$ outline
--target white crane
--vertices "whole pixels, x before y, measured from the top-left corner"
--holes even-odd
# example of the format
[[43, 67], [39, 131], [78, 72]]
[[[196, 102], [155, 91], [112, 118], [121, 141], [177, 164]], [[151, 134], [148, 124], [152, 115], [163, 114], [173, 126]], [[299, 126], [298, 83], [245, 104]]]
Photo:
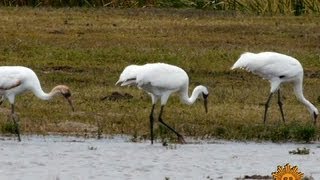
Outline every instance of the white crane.
[[270, 94], [266, 102], [265, 107], [264, 119], [263, 120], [265, 124], [266, 118], [269, 105], [271, 98], [274, 93], [278, 92], [278, 103], [279, 107], [282, 117], [283, 121], [285, 122], [280, 95], [280, 87], [281, 83], [291, 82], [294, 86], [294, 92], [298, 100], [307, 108], [311, 115], [313, 119], [314, 123], [316, 123], [316, 119], [319, 113], [317, 108], [304, 97], [303, 92], [303, 70], [302, 66], [298, 60], [290, 56], [274, 52], [262, 52], [258, 54], [247, 52], [242, 54], [232, 67], [231, 69], [241, 68], [258, 75], [264, 79], [270, 80], [271, 87]]
[[178, 132], [163, 121], [162, 117], [163, 109], [167, 102], [170, 95], [175, 92], [179, 92], [181, 100], [185, 103], [189, 105], [193, 104], [195, 102], [199, 95], [202, 95], [204, 99], [204, 105], [206, 113], [207, 111], [207, 103], [208, 91], [206, 87], [201, 85], [197, 86], [193, 91], [191, 97], [188, 96], [189, 78], [186, 72], [182, 69], [176, 66], [171, 65], [162, 63], [152, 63], [154, 64], [136, 65], [130, 65], [125, 68], [121, 74], [119, 79], [116, 83], [117, 86], [120, 82], [121, 86], [130, 85], [135, 85], [139, 88], [144, 90], [151, 96], [152, 100], [152, 106], [150, 116], [150, 122], [151, 144], [153, 144], [153, 129], [154, 119], [153, 114], [156, 102], [160, 99], [161, 103], [161, 107], [158, 119], [159, 122], [175, 133], [178, 137], [179, 142], [185, 143], [183, 136], [178, 133]]
[[42, 89], [38, 78], [36, 74], [30, 69], [26, 67], [18, 66], [0, 66], [0, 96], [2, 96], [0, 102], [1, 105], [6, 98], [11, 105], [11, 116], [15, 125], [15, 129], [18, 137], [18, 141], [21, 141], [18, 123], [17, 120], [18, 116], [15, 113], [14, 106], [15, 100], [15, 96], [24, 92], [29, 91], [33, 92], [37, 97], [43, 100], [48, 100], [56, 95], [61, 94], [66, 98], [70, 105], [73, 111], [74, 111], [73, 105], [71, 99], [70, 100], [71, 95], [70, 91], [68, 87], [64, 85], [59, 85], [53, 88], [50, 93], [45, 93]]

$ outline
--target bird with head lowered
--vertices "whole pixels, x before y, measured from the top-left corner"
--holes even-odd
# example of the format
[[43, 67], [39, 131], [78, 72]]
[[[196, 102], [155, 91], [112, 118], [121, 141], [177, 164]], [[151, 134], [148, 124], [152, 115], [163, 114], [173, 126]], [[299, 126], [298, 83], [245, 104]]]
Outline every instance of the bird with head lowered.
[[15, 110], [14, 106], [16, 94], [17, 95], [27, 91], [31, 91], [35, 96], [43, 100], [48, 100], [59, 94], [66, 98], [66, 99], [74, 112], [74, 108], [71, 99], [71, 93], [69, 87], [63, 85], [59, 85], [53, 88], [50, 93], [45, 93], [42, 89], [38, 78], [34, 71], [29, 68], [20, 66], [0, 66], [0, 96], [2, 96], [0, 101], [0, 105], [6, 98], [11, 105], [11, 116], [15, 125], [15, 129], [18, 137], [18, 141], [21, 141], [19, 128], [17, 120], [18, 116], [15, 114]]
[[283, 122], [285, 121], [280, 94], [280, 85], [283, 83], [292, 83], [293, 85], [294, 92], [298, 100], [307, 108], [310, 113], [315, 125], [317, 117], [319, 113], [318, 109], [304, 97], [303, 92], [303, 70], [302, 66], [298, 60], [290, 56], [274, 52], [263, 52], [255, 54], [256, 53], [245, 52], [247, 53], [242, 54], [232, 67], [231, 69], [238, 69], [236, 68], [244, 69], [257, 75], [265, 79], [269, 80], [271, 85], [270, 94], [265, 104], [265, 109], [263, 121], [265, 124], [267, 117], [267, 113], [270, 101], [273, 94], [277, 92], [278, 94], [278, 103], [282, 118]]
[[151, 96], [152, 102], [152, 106], [150, 116], [149, 115], [150, 124], [151, 144], [153, 144], [154, 137], [153, 132], [154, 117], [153, 116], [155, 105], [160, 98], [161, 106], [158, 121], [169, 129], [176, 134], [180, 143], [185, 143], [184, 137], [174, 129], [164, 122], [162, 116], [164, 107], [166, 104], [170, 95], [175, 92], [178, 92], [182, 101], [183, 102], [189, 105], [193, 104], [200, 95], [203, 97], [204, 101], [205, 112], [207, 112], [207, 99], [209, 94], [208, 89], [204, 86], [200, 85], [194, 88], [191, 97], [188, 96], [189, 78], [186, 72], [181, 68], [176, 66], [163, 63], [151, 63], [153, 64], [137, 65], [130, 65], [125, 68], [121, 74], [119, 79], [115, 84], [121, 84], [121, 86], [130, 85], [135, 85], [139, 88], [144, 90]]

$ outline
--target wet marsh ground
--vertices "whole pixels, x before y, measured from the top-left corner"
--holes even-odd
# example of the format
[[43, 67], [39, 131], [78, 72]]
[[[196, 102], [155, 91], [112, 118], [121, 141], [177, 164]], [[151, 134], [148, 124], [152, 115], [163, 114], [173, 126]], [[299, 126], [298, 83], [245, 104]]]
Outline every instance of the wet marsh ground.
[[[320, 48], [319, 19], [318, 15], [295, 16], [251, 16], [229, 13], [183, 9], [149, 9], [59, 8], [1, 8], [0, 9], [0, 65], [20, 65], [32, 68], [37, 74], [45, 91], [50, 91], [56, 84], [67, 84], [71, 89], [76, 111], [72, 112], [63, 98], [56, 98], [45, 103], [29, 93], [16, 99], [16, 110], [19, 114], [22, 134], [68, 134], [83, 136], [95, 136], [100, 132], [104, 134], [127, 134], [133, 136], [133, 141], [138, 141], [149, 137], [149, 123], [148, 116], [151, 109], [151, 99], [147, 94], [133, 87], [118, 87], [114, 85], [124, 67], [130, 64], [140, 64], [156, 62], [162, 62], [178, 65], [190, 75], [190, 89], [201, 83], [209, 88], [209, 113], [205, 114], [201, 100], [190, 107], [180, 103], [178, 96], [171, 96], [164, 113], [164, 119], [184, 135], [202, 139], [215, 138], [244, 140], [305, 141], [318, 140], [320, 136], [319, 125], [313, 126], [310, 115], [305, 107], [296, 100], [290, 85], [283, 85], [284, 110], [287, 123], [283, 124], [274, 98], [266, 125], [261, 124], [265, 104], [269, 91], [269, 83], [249, 73], [242, 71], [229, 71], [232, 65], [243, 52], [277, 51], [296, 57], [305, 68], [304, 91], [306, 98], [319, 107], [320, 101], [320, 94], [318, 90], [320, 86]], [[1, 107], [0, 125], [2, 133], [10, 133], [9, 105], [6, 101]], [[161, 139], [176, 138], [160, 126], [155, 134]]]

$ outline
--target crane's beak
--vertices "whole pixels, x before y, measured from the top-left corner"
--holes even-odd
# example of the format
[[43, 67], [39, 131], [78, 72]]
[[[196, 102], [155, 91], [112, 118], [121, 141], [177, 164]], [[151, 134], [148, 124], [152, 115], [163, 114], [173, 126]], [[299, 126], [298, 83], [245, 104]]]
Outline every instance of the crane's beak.
[[313, 113], [314, 125], [316, 125], [316, 120], [317, 122], [318, 113], [317, 115], [314, 111]]
[[114, 84], [117, 85], [120, 83], [122, 83], [122, 82], [120, 79]]
[[70, 92], [62, 95], [66, 98], [66, 99], [71, 107], [71, 108], [74, 113], [74, 108], [71, 98], [71, 93]]
[[73, 113], [74, 111], [74, 107], [72, 101], [70, 97], [66, 97], [67, 100], [72, 109]]
[[204, 104], [206, 114], [208, 111], [208, 106], [207, 108], [208, 100], [207, 99], [209, 94], [204, 94], [203, 92]]

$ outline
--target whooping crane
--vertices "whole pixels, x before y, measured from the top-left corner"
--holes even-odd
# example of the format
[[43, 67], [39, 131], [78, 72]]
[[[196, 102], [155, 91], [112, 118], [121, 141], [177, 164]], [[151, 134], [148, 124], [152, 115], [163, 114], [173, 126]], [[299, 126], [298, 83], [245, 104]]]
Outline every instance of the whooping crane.
[[271, 87], [270, 94], [266, 102], [265, 107], [264, 119], [263, 120], [265, 124], [266, 118], [269, 105], [272, 95], [276, 92], [278, 92], [278, 103], [280, 111], [282, 116], [282, 120], [285, 122], [280, 95], [280, 87], [281, 83], [291, 82], [294, 86], [294, 92], [298, 100], [299, 101], [306, 106], [312, 117], [315, 125], [317, 117], [319, 113], [317, 108], [304, 97], [303, 92], [303, 70], [302, 66], [298, 60], [290, 56], [274, 52], [262, 52], [258, 54], [247, 52], [242, 54], [232, 67], [231, 69], [235, 69], [237, 68], [244, 69], [248, 71], [258, 75], [264, 79], [270, 80]]
[[130, 85], [135, 85], [139, 88], [144, 90], [151, 96], [152, 100], [152, 105], [151, 112], [149, 117], [150, 123], [151, 144], [153, 144], [153, 129], [154, 119], [153, 114], [156, 102], [160, 99], [161, 103], [161, 107], [158, 119], [158, 121], [176, 134], [180, 143], [185, 143], [183, 136], [178, 133], [178, 132], [163, 121], [162, 117], [163, 109], [167, 102], [170, 95], [175, 92], [179, 92], [181, 100], [185, 103], [189, 105], [193, 104], [195, 102], [199, 95], [203, 94], [205, 111], [207, 112], [207, 98], [209, 94], [207, 88], [201, 85], [197, 86], [193, 91], [191, 97], [188, 96], [189, 78], [186, 72], [182, 69], [176, 66], [163, 63], [151, 63], [153, 64], [137, 65], [130, 65], [125, 68], [121, 74], [119, 79], [116, 83], [117, 86], [120, 82], [121, 86]]
[[18, 141], [21, 141], [18, 123], [17, 120], [18, 116], [15, 113], [14, 102], [15, 104], [15, 96], [24, 92], [29, 91], [33, 92], [37, 97], [43, 100], [49, 100], [54, 96], [60, 94], [66, 98], [74, 112], [74, 108], [71, 99], [70, 100], [71, 95], [70, 91], [68, 87], [64, 85], [59, 85], [53, 88], [50, 93], [45, 93], [42, 89], [38, 78], [34, 71], [26, 67], [18, 66], [0, 66], [0, 96], [2, 96], [0, 102], [1, 105], [6, 98], [11, 105], [11, 116], [16, 127], [15, 128], [18, 137]]

